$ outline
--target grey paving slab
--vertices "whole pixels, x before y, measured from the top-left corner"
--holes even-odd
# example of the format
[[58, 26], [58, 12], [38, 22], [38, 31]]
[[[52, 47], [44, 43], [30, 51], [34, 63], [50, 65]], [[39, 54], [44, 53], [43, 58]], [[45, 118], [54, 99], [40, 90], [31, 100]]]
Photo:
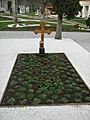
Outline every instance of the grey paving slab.
[[[32, 107], [14, 107], [10, 108], [6, 107], [0, 107], [0, 120], [90, 120], [90, 105], [65, 105], [61, 106], [50, 106]], [[38, 52], [40, 38], [38, 38], [35, 36], [37, 38], [33, 38], [33, 35], [31, 39], [22, 39], [23, 34], [25, 35], [24, 31], [20, 34], [22, 35], [20, 38], [16, 39], [0, 39], [0, 101], [1, 99], [6, 85], [15, 61], [16, 57], [18, 53], [25, 53]], [[53, 35], [52, 33], [51, 38], [45, 38], [45, 44], [46, 52], [50, 53], [54, 52], [58, 53], [59, 52], [64, 52], [67, 56], [80, 75], [83, 79], [89, 88], [90, 88], [90, 53], [86, 50], [84, 49], [78, 44], [72, 40], [68, 38], [61, 40], [63, 41], [53, 39]], [[30, 34], [34, 35], [33, 33]], [[18, 35], [17, 33], [16, 35]], [[39, 35], [37, 36], [39, 37]], [[66, 35], [65, 37], [67, 37]], [[12, 33], [11, 34], [12, 36]]]
[[[83, 47], [90, 52], [90, 32], [63, 32], [63, 38], [71, 38], [72, 39]], [[26, 39], [35, 38], [39, 38], [40, 36], [40, 34], [35, 35], [33, 32], [27, 31], [0, 31], [0, 39]], [[55, 32], [54, 32], [49, 35], [45, 34], [46, 39], [47, 37], [50, 38], [54, 38], [55, 34]]]
[[69, 105], [65, 106], [49, 106], [33, 107], [24, 107], [8, 108], [0, 108], [0, 120], [90, 120], [90, 106], [85, 105], [79, 106], [72, 106]]

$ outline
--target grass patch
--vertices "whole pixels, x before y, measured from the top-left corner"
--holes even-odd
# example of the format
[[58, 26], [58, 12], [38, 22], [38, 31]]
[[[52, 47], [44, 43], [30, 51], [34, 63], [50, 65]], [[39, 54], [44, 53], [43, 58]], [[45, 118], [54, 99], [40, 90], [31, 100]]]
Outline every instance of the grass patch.
[[[8, 24], [12, 24], [13, 22], [3, 22], [3, 23], [0, 23], [0, 31], [33, 31], [36, 28], [36, 26], [33, 27], [22, 27], [22, 28], [8, 28], [8, 26], [7, 26]], [[86, 30], [80, 30], [80, 29], [76, 28], [72, 24], [68, 23], [68, 21], [63, 21], [62, 31], [65, 31], [66, 32], [68, 31], [68, 32], [87, 32]], [[56, 31], [56, 24], [53, 24], [53, 23], [47, 23], [51, 21], [51, 22], [56, 22], [55, 20], [48, 19], [48, 21], [46, 23], [51, 25], [50, 27], [52, 29], [52, 31]], [[40, 22], [37, 22], [37, 21], [18, 21], [18, 23], [26, 23], [26, 24], [40, 24]], [[78, 19], [76, 19], [77, 21]], [[82, 19], [80, 19], [81, 21]], [[47, 27], [48, 29], [49, 27]], [[30, 19], [29, 19], [30, 20]], [[84, 20], [84, 19], [83, 19]], [[88, 32], [89, 32], [89, 31]]]
[[63, 31], [76, 32], [81, 32], [86, 30], [80, 30], [71, 25], [63, 25], [62, 28]]
[[[32, 27], [22, 27], [22, 28], [8, 28], [8, 26], [7, 26], [8, 24], [13, 24], [13, 22], [4, 22], [4, 23], [0, 23], [0, 31], [33, 31], [37, 26], [32, 26]], [[62, 31], [74, 32], [75, 31], [75, 32], [87, 32], [85, 30], [80, 30], [71, 25], [64, 25], [62, 26]], [[25, 22], [23, 21], [22, 22], [21, 21], [17, 23], [26, 23], [26, 24], [40, 24], [40, 22], [34, 22], [34, 21], [31, 21], [29, 22], [29, 21], [26, 22], [26, 21]], [[50, 27], [48, 26], [46, 28], [51, 28], [52, 29], [52, 31], [56, 31], [56, 24], [49, 23], [51, 25]], [[48, 24], [48, 23], [47, 23]]]
[[0, 16], [0, 21], [12, 20], [14, 20], [12, 18], [4, 17]]
[[52, 54], [48, 53], [50, 54], [44, 54], [43, 56], [39, 54], [22, 54], [18, 55], [15, 65], [11, 74], [11, 76], [6, 89], [1, 105], [2, 106], [25, 105], [56, 105], [68, 103], [86, 103], [90, 102], [90, 91], [84, 83], [80, 76], [78, 74], [65, 55], [66, 54], [62, 54], [56, 53]]
[[[3, 22], [5, 23], [0, 23], [0, 31], [32, 31], [37, 27], [30, 27], [16, 28], [9, 28], [8, 25], [11, 24], [15, 24], [12, 22]], [[24, 21], [18, 21], [18, 24], [26, 23], [27, 24], [39, 24], [41, 22], [26, 21], [28, 22]]]
[[13, 16], [13, 14], [7, 13], [1, 13], [1, 15], [8, 16]]
[[35, 16], [35, 12], [31, 12], [30, 13], [26, 13], [23, 15]]
[[78, 23], [86, 25], [86, 21], [83, 17], [82, 19], [78, 18], [76, 19], [72, 19], [72, 21], [78, 22]]

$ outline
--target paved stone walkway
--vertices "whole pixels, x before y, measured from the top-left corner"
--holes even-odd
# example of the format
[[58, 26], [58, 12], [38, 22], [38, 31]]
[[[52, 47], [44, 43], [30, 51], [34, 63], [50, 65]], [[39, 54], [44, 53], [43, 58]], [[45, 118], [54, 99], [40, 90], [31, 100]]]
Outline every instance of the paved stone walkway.
[[[0, 107], [0, 120], [90, 120], [90, 105], [82, 104], [83, 105], [78, 104], [80, 105], [65, 105], [53, 106], [49, 106], [27, 107], [9, 107], [11, 108], [5, 107]], [[0, 39], [0, 100], [3, 95], [3, 93], [7, 84], [9, 78], [18, 53], [37, 53], [38, 51], [40, 38], [24, 39], [14, 39], [10, 38], [12, 39]], [[54, 38], [45, 38], [45, 46], [46, 52], [50, 53], [57, 52], [55, 53], [61, 52], [65, 53], [71, 62], [78, 72], [89, 88], [90, 88], [90, 53], [84, 49], [78, 44], [72, 40], [68, 38], [63, 39], [62, 41], [53, 39]]]
[[[72, 39], [79, 44], [84, 48], [90, 52], [90, 32], [63, 32], [63, 38], [71, 38]], [[20, 31], [14, 32], [16, 31], [0, 31], [0, 39], [18, 39], [16, 38], [20, 39], [24, 39], [39, 38], [40, 36], [40, 34], [35, 35], [33, 32], [27, 31], [22, 32], [24, 31], [22, 31], [18, 32]], [[54, 38], [55, 34], [55, 32], [54, 32], [49, 35], [45, 34], [46, 39], [48, 37], [49, 38], [51, 38], [49, 37]]]
[[[19, 21], [28, 21], [28, 17], [30, 18], [30, 21], [34, 21], [34, 22], [40, 22], [40, 19], [35, 19], [35, 18], [31, 19], [30, 16], [27, 15], [22, 15], [20, 14], [18, 15], [18, 19]], [[72, 20], [66, 20], [66, 19], [63, 19], [63, 21], [64, 22], [63, 25], [75, 25], [75, 24], [79, 24], [81, 27], [85, 27], [85, 25], [79, 22], [73, 21]], [[5, 18], [12, 18], [13, 19], [13, 16], [5, 16], [5, 15], [2, 15], [2, 17], [5, 17]], [[49, 22], [47, 21], [47, 23], [51, 23], [51, 24], [58, 24], [56, 22], [50, 22], [50, 21]], [[10, 22], [11, 21], [12, 22], [12, 20], [6, 20], [6, 22]], [[20, 15], [21, 17], [27, 17], [27, 18], [20, 18]], [[5, 21], [0, 21], [0, 22], [5, 22]], [[52, 16], [51, 18], [53, 18]], [[36, 17], [34, 16], [34, 17]], [[49, 16], [50, 17], [50, 16]], [[56, 17], [55, 17], [56, 18]], [[52, 19], [53, 20], [53, 19]]]

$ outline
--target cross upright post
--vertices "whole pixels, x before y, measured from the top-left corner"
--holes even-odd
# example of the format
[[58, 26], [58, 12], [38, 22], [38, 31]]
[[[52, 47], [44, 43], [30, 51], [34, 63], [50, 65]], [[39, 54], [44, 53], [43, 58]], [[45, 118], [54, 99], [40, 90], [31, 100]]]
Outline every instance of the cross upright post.
[[41, 27], [41, 29], [35, 29], [34, 32], [35, 34], [40, 33], [41, 33], [41, 39], [40, 44], [39, 53], [43, 54], [44, 52], [45, 54], [44, 41], [44, 33], [46, 33], [50, 34], [51, 33], [51, 29], [45, 29], [45, 22], [46, 21], [42, 20], [40, 25]]

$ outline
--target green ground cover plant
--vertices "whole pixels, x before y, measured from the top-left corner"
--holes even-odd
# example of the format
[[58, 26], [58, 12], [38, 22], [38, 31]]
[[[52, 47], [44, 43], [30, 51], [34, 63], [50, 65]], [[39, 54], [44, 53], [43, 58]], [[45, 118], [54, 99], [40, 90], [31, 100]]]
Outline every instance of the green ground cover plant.
[[[36, 27], [39, 27], [37, 26], [25, 27], [13, 28], [9, 28], [8, 26], [9, 24], [13, 24], [13, 22], [2, 22], [4, 23], [0, 23], [0, 31], [31, 31], [35, 30]], [[88, 32], [84, 30], [80, 30], [76, 28], [72, 25], [63, 25], [62, 27], [63, 33], [64, 31], [68, 32], [66, 31], [71, 32]], [[17, 23], [21, 23], [32, 24], [40, 24], [40, 22], [37, 22], [31, 21], [30, 22], [26, 21], [28, 22], [24, 21], [20, 22], [20, 21]], [[48, 25], [47, 28], [51, 28], [53, 30], [51, 31], [56, 31], [56, 24], [48, 23], [48, 24], [52, 26], [49, 27]]]
[[[62, 31], [68, 32], [66, 31], [71, 32], [88, 32], [86, 30], [82, 29], [83, 30], [74, 27], [73, 23], [72, 25], [72, 20], [74, 23], [74, 21], [81, 25], [81, 24], [85, 25], [86, 23], [84, 18], [79, 18], [75, 17], [77, 18], [71, 20], [71, 22], [69, 19], [69, 21], [65, 19], [63, 19], [63, 22]], [[9, 21], [5, 22], [0, 22], [0, 31], [32, 31], [37, 27], [29, 27], [15, 28], [8, 28], [7, 24], [8, 25], [9, 24], [13, 24], [13, 22], [12, 21], [10, 22], [11, 21], [7, 22]], [[18, 23], [23, 23], [30, 24], [28, 23], [33, 24], [38, 24], [41, 22], [34, 21], [30, 21], [30, 19], [34, 19], [32, 20], [39, 19], [40, 21], [40, 17], [34, 15], [34, 14], [31, 16], [28, 15], [32, 14], [31, 12], [30, 14], [24, 14], [28, 16], [26, 16], [24, 16], [20, 14], [16, 15], [18, 16]], [[56, 22], [58, 21], [53, 18], [48, 18], [46, 21], [47, 24], [51, 25], [50, 28], [52, 28], [52, 31], [56, 31], [56, 26], [55, 22]], [[2, 14], [3, 15], [7, 16], [7, 17], [0, 17], [0, 21], [3, 20], [12, 20], [14, 19], [8, 18], [9, 17], [8, 16], [12, 16], [12, 14], [4, 14], [6, 13]], [[29, 21], [20, 21], [20, 17], [21, 18], [28, 20]], [[50, 22], [54, 22], [54, 23], [50, 23]]]
[[[72, 21], [74, 22], [74, 21], [81, 25], [82, 23], [84, 27], [85, 23], [85, 19], [81, 18], [76, 18], [72, 20], [70, 21], [69, 19], [69, 21], [65, 19], [63, 21], [62, 31], [68, 32], [66, 31], [71, 32], [87, 32], [86, 30], [82, 29], [75, 28], [73, 24], [72, 25]], [[8, 28], [8, 24], [13, 24], [13, 22], [11, 21], [12, 22], [9, 21], [8, 23], [8, 20], [12, 20], [11, 18], [5, 17], [1, 17], [0, 19], [5, 21], [7, 22], [1, 22], [0, 25], [0, 31], [32, 31], [37, 27], [35, 26], [27, 27], [23, 27], [21, 28], [22, 27], [16, 28]], [[28, 18], [28, 16], [24, 16], [18, 14], [18, 23], [21, 24], [19, 23], [32, 24], [40, 24], [40, 22], [36, 21], [30, 21], [30, 19], [41, 19], [37, 17], [39, 16], [29, 16], [31, 18]], [[51, 25], [50, 28], [52, 28], [52, 31], [56, 31], [56, 24], [54, 23], [49, 23], [52, 22], [56, 22], [56, 20], [54, 19], [48, 18], [46, 21], [47, 24]], [[29, 21], [20, 21], [20, 18], [24, 18], [25, 19]], [[8, 16], [9, 16], [9, 14], [5, 14]], [[48, 26], [47, 28], [49, 28]], [[88, 33], [89, 32], [90, 32], [89, 30]]]
[[0, 16], [0, 21], [2, 21], [13, 20], [12, 18], [4, 17]]
[[86, 21], [85, 18], [74, 18], [76, 19], [72, 19], [72, 20], [81, 24], [82, 24], [86, 25]]
[[90, 103], [90, 91], [86, 85], [72, 65], [67, 58], [65, 54], [61, 53], [48, 53], [43, 55], [37, 54], [22, 54], [18, 55], [15, 65], [12, 71], [11, 76], [7, 85], [4, 96], [3, 97], [1, 105], [4, 106], [24, 105], [28, 105], [30, 106], [35, 105], [33, 106], [40, 105], [57, 105], [69, 103]]

